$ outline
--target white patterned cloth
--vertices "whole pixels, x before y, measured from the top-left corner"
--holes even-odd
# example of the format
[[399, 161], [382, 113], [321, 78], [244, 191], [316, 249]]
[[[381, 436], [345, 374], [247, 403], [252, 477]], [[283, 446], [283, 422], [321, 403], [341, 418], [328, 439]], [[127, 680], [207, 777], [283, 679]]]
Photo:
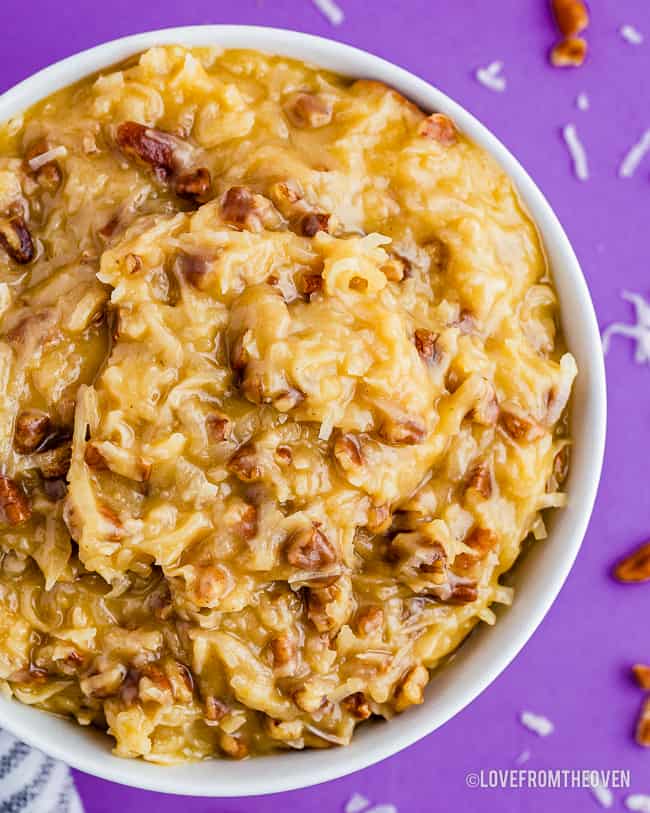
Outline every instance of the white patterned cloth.
[[0, 813], [83, 813], [83, 808], [69, 771], [66, 765], [45, 755], [41, 752], [26, 745], [0, 729]]

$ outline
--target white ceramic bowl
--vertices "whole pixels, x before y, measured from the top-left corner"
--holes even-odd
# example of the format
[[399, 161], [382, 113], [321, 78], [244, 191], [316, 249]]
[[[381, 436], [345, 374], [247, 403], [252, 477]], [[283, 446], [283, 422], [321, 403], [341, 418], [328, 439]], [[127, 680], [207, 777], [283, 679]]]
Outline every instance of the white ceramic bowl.
[[423, 706], [413, 707], [390, 722], [363, 725], [348, 748], [286, 753], [239, 762], [217, 760], [170, 767], [113, 757], [109, 737], [12, 701], [0, 699], [0, 724], [27, 742], [85, 772], [131, 786], [171, 793], [219, 797], [263, 794], [304, 787], [346, 775], [388, 757], [435, 730], [472, 701], [508, 665], [536, 629], [559, 592], [580, 547], [592, 509], [601, 470], [606, 425], [605, 374], [599, 332], [587, 285], [566, 234], [539, 189], [512, 155], [482, 124], [440, 91], [406, 71], [366, 52], [329, 40], [290, 31], [248, 26], [198, 26], [155, 31], [112, 41], [63, 60], [20, 83], [0, 98], [0, 122], [55, 91], [153, 45], [174, 43], [257, 49], [301, 59], [352, 77], [374, 78], [392, 86], [426, 110], [436, 110], [450, 115], [470, 138], [494, 156], [514, 181], [541, 234], [549, 259], [564, 315], [563, 327], [569, 348], [578, 361], [579, 373], [574, 393], [572, 421], [574, 441], [571, 470], [568, 484], [569, 506], [553, 513], [548, 540], [534, 546], [517, 566], [513, 579], [517, 591], [513, 607], [502, 611], [495, 628], [480, 627], [459, 650], [451, 663], [432, 677]]

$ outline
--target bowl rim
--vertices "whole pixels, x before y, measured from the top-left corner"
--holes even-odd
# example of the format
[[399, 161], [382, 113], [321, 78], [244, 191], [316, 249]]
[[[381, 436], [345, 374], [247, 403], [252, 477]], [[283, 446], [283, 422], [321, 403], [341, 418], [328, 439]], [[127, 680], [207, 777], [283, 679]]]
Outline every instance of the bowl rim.
[[469, 137], [493, 156], [511, 179], [540, 233], [547, 252], [554, 254], [553, 275], [556, 287], [566, 289], [559, 299], [562, 311], [565, 295], [578, 310], [570, 324], [588, 362], [581, 365], [586, 417], [573, 432], [588, 440], [580, 450], [582, 475], [574, 487], [577, 495], [563, 511], [561, 546], [543, 543], [553, 551], [542, 586], [521, 594], [490, 634], [493, 638], [504, 624], [505, 645], [500, 649], [485, 643], [482, 657], [475, 639], [463, 643], [462, 658], [482, 667], [448, 685], [442, 677], [444, 700], [429, 696], [423, 705], [392, 720], [388, 738], [383, 723], [358, 734], [347, 748], [262, 757], [238, 763], [213, 760], [167, 767], [111, 755], [105, 734], [92, 737], [78, 726], [0, 696], [0, 720], [5, 728], [24, 741], [86, 773], [132, 787], [175, 794], [214, 797], [254, 796], [307, 787], [350, 774], [387, 758], [432, 732], [472, 702], [511, 662], [541, 623], [564, 583], [585, 535], [597, 492], [603, 460], [606, 429], [606, 398], [605, 369], [597, 320], [585, 278], [565, 232], [542, 192], [506, 147], [468, 111], [425, 80], [369, 52], [329, 39], [286, 29], [243, 25], [195, 25], [148, 31], [111, 40], [58, 61], [17, 84], [0, 96], [0, 122], [5, 121], [53, 92], [154, 45], [179, 44], [190, 46], [212, 45], [224, 48], [246, 48], [292, 57], [345, 74], [382, 80], [425, 108], [449, 114]]

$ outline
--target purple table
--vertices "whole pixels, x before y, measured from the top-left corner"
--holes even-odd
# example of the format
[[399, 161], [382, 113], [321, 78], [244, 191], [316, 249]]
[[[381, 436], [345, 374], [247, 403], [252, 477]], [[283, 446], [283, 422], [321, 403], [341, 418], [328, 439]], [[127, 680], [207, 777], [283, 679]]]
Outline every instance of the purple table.
[[[539, 183], [565, 226], [582, 263], [602, 326], [614, 320], [630, 321], [630, 307], [618, 296], [623, 288], [650, 294], [648, 234], [650, 205], [650, 155], [631, 179], [618, 179], [618, 167], [627, 150], [650, 124], [650, 7], [647, 0], [594, 1], [589, 60], [581, 70], [558, 71], [547, 66], [546, 52], [555, 37], [544, 0], [466, 0], [456, 3], [439, 0], [340, 0], [347, 17], [336, 29], [306, 0], [240, 0], [236, 4], [212, 0], [140, 2], [117, 0], [101, 3], [1, 0], [0, 17], [3, 45], [0, 54], [0, 91], [54, 60], [108, 39], [153, 28], [197, 23], [247, 23], [292, 28], [336, 38], [380, 54], [434, 83], [472, 111], [502, 139]], [[375, 803], [394, 804], [401, 813], [440, 811], [595, 811], [600, 809], [588, 790], [496, 790], [467, 788], [465, 774], [482, 769], [514, 767], [518, 754], [530, 750], [530, 768], [629, 768], [632, 791], [650, 793], [650, 754], [636, 746], [631, 735], [641, 696], [628, 677], [630, 663], [650, 658], [648, 631], [650, 586], [622, 588], [608, 578], [612, 561], [650, 534], [647, 479], [650, 472], [650, 369], [635, 366], [628, 342], [615, 338], [608, 360], [610, 417], [607, 456], [598, 502], [584, 546], [567, 584], [544, 623], [516, 661], [477, 701], [443, 728], [396, 757], [356, 775], [309, 790], [251, 800], [185, 800], [127, 789], [77, 773], [75, 777], [88, 813], [185, 810], [189, 813], [267, 813], [274, 811], [339, 813], [355, 791]], [[585, 184], [575, 180], [560, 128], [573, 121], [588, 151], [591, 177]], [[494, 93], [475, 82], [474, 69], [502, 59], [508, 84], [505, 93]], [[555, 733], [543, 739], [523, 728], [517, 718], [523, 708], [544, 714], [555, 722]], [[619, 26], [633, 23], [648, 39], [637, 47], [621, 39]], [[583, 91], [589, 95], [590, 110], [578, 111], [574, 100]], [[625, 791], [615, 791], [614, 809], [622, 810]]]

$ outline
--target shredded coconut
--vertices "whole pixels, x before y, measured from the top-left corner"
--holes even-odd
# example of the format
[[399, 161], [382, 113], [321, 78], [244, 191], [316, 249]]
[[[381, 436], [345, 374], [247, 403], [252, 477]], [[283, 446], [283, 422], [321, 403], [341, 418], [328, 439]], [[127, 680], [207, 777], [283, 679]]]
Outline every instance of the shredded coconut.
[[619, 171], [619, 176], [623, 178], [628, 178], [632, 176], [641, 162], [645, 155], [650, 149], [650, 128], [643, 133], [640, 140], [632, 146], [622, 161]]
[[640, 813], [650, 813], [650, 796], [643, 794], [631, 794], [625, 798], [625, 806], [632, 811], [637, 811]]
[[519, 766], [524, 764], [529, 761], [531, 756], [531, 752], [527, 749], [522, 751], [515, 760], [515, 764]]
[[61, 157], [65, 157], [67, 154], [67, 147], [60, 145], [38, 155], [28, 161], [29, 166], [34, 172], [49, 162]]
[[619, 30], [620, 34], [624, 40], [633, 45], [639, 45], [643, 43], [644, 37], [634, 26], [627, 24], [623, 24]]
[[360, 794], [354, 793], [345, 806], [344, 813], [359, 813], [370, 805], [370, 801]]
[[650, 363], [650, 306], [640, 294], [622, 290], [621, 297], [635, 306], [635, 312], [636, 324], [632, 325], [618, 322], [614, 322], [606, 328], [602, 335], [603, 350], [604, 354], [608, 353], [612, 335], [619, 335], [636, 340], [635, 359], [636, 364]]
[[582, 181], [586, 181], [589, 177], [587, 158], [585, 150], [578, 136], [576, 128], [574, 124], [570, 123], [563, 128], [563, 136], [572, 158], [574, 166], [574, 171], [577, 178]]
[[578, 94], [576, 101], [576, 105], [578, 109], [584, 112], [588, 110], [590, 106], [589, 97], [584, 91]]
[[608, 809], [612, 807], [614, 799], [612, 791], [606, 786], [599, 784], [593, 784], [590, 789], [595, 798], [601, 806]]
[[506, 88], [506, 80], [504, 76], [500, 75], [503, 68], [503, 63], [499, 61], [494, 61], [484, 68], [477, 68], [475, 75], [477, 80], [487, 88], [497, 92], [503, 92]]
[[520, 716], [520, 721], [525, 727], [541, 736], [546, 736], [550, 734], [554, 731], [554, 726], [552, 722], [545, 717], [528, 711], [523, 711]]
[[370, 810], [366, 813], [398, 813], [397, 809], [394, 805], [390, 804], [380, 804], [375, 806]]
[[331, 24], [336, 26], [341, 24], [344, 19], [344, 14], [341, 8], [332, 0], [312, 0], [312, 1], [316, 7]]

